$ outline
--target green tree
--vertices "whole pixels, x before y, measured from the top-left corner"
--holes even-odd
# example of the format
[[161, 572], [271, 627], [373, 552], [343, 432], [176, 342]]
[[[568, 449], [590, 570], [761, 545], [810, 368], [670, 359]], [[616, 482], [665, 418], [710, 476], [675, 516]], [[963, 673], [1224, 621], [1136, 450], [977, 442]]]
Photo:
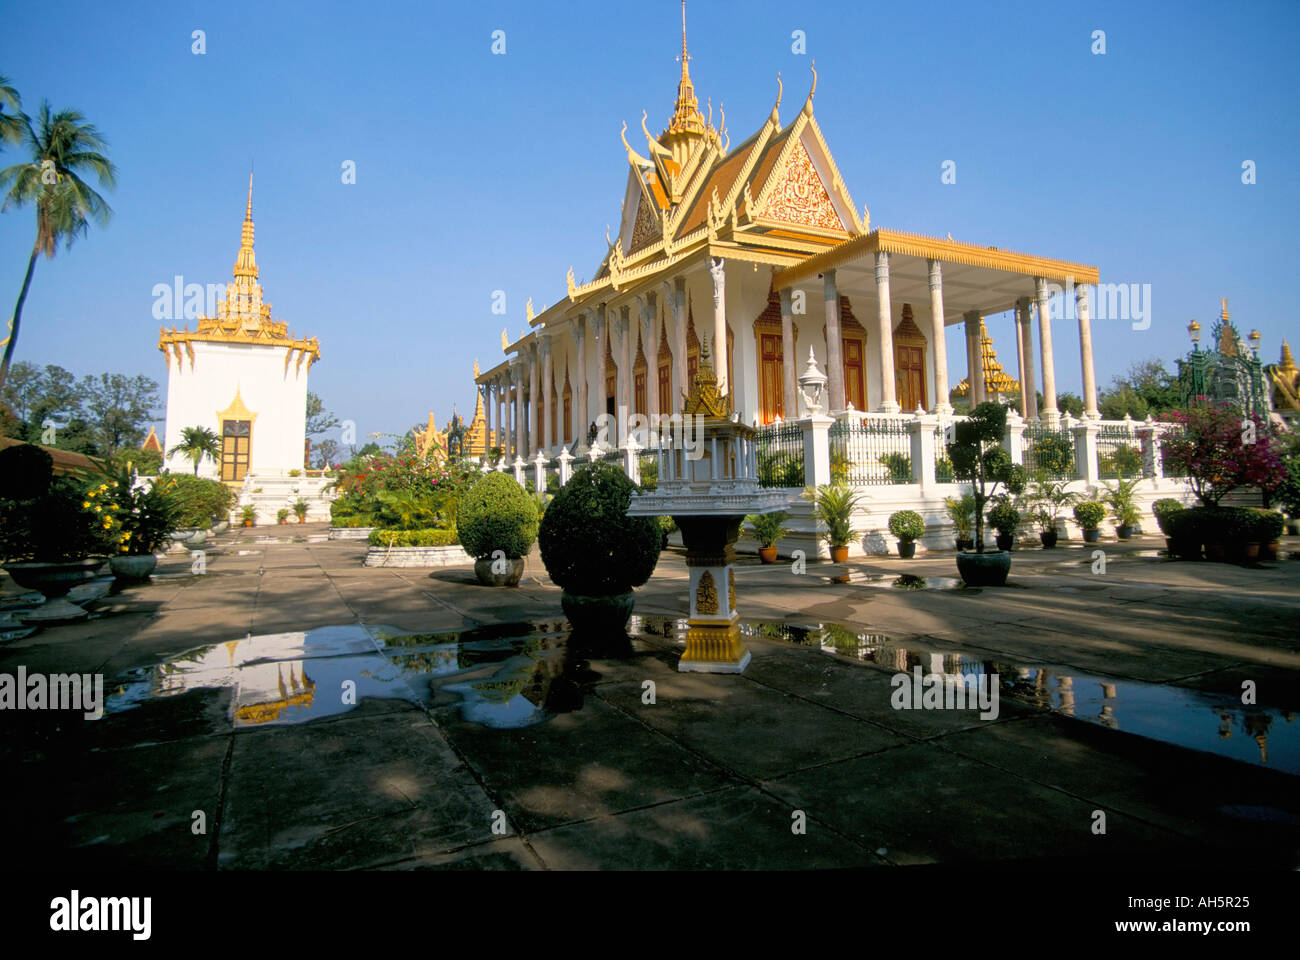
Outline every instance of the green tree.
[[24, 131], [24, 117], [21, 107], [21, 99], [16, 89], [12, 86], [8, 77], [0, 75], [0, 145], [7, 144], [17, 145], [22, 142]]
[[977, 405], [966, 420], [956, 423], [954, 427], [954, 441], [946, 446], [957, 480], [969, 482], [975, 501], [975, 519], [976, 551], [983, 553], [984, 507], [995, 494], [1000, 484], [1010, 493], [1018, 495], [1023, 491], [1026, 480], [1024, 467], [1013, 463], [1002, 442], [1006, 427], [1007, 408], [998, 402], [986, 401]]
[[[1084, 404], [1082, 399], [1079, 395], [1069, 392], [1063, 392], [1058, 395], [1057, 401], [1058, 411], [1062, 414], [1069, 413], [1072, 417], [1081, 418], [1084, 410]], [[1038, 410], [1042, 410], [1041, 402]]]
[[316, 461], [316, 467], [322, 469], [329, 468], [334, 462], [339, 450], [339, 444], [334, 439], [323, 439], [313, 444], [313, 451]]
[[53, 114], [45, 101], [35, 119], [22, 115], [23, 134], [30, 151], [30, 161], [0, 170], [0, 190], [6, 193], [2, 209], [33, 204], [36, 212], [36, 236], [10, 325], [8, 339], [0, 366], [0, 388], [6, 380], [19, 333], [23, 306], [27, 297], [38, 255], [52, 258], [61, 240], [67, 250], [77, 237], [87, 232], [90, 218], [106, 224], [113, 212], [103, 197], [82, 178], [83, 173], [92, 174], [101, 185], [114, 186], [116, 169], [104, 154], [106, 142], [97, 129], [77, 110], [63, 110]]
[[100, 454], [107, 457], [114, 457], [124, 448], [138, 448], [146, 434], [149, 422], [154, 419], [154, 412], [160, 405], [157, 381], [143, 376], [128, 377], [120, 374], [101, 374], [83, 378], [78, 387], [89, 433], [94, 440]]
[[323, 403], [320, 397], [314, 393], [308, 392], [306, 403], [306, 436], [311, 437], [324, 433], [340, 425], [338, 418], [330, 412], [324, 409]]
[[182, 430], [182, 440], [167, 455], [181, 453], [192, 460], [195, 477], [200, 464], [205, 457], [210, 457], [215, 460], [220, 456], [220, 441], [216, 434], [206, 427], [187, 427]]

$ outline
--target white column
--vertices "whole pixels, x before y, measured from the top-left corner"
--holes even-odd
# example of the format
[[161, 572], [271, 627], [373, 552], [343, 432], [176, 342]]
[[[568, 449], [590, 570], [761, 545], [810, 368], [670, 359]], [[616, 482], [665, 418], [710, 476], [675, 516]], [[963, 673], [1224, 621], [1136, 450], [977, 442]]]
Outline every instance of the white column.
[[1101, 419], [1098, 407], [1090, 322], [1090, 307], [1087, 285], [1081, 285], [1075, 288], [1081, 355], [1084, 408], [1084, 417], [1093, 420]]
[[731, 385], [727, 382], [728, 358], [726, 330], [725, 281], [725, 259], [710, 259], [710, 271], [713, 287], [714, 314], [712, 355], [720, 394], [725, 395], [731, 392]]
[[587, 371], [585, 354], [586, 332], [586, 316], [581, 314], [573, 320], [572, 332], [577, 348], [577, 365], [576, 394], [573, 398], [573, 434], [579, 450], [585, 449], [586, 437], [589, 421]]
[[842, 338], [840, 324], [840, 311], [835, 269], [831, 269], [824, 272], [824, 300], [827, 352], [827, 367], [829, 412], [833, 417], [846, 409], [846, 398], [842, 352]]
[[641, 336], [647, 363], [646, 392], [647, 414], [651, 428], [647, 436], [647, 444], [653, 443], [651, 438], [655, 435], [653, 427], [658, 423], [658, 339], [657, 294], [649, 291], [643, 298], [638, 298], [641, 309]]
[[979, 353], [979, 327], [981, 316], [978, 309], [964, 312], [964, 330], [966, 341], [967, 376], [968, 386], [968, 398], [970, 409], [974, 409], [980, 401], [982, 382], [982, 363]]
[[879, 409], [886, 413], [897, 413], [900, 409], [897, 397], [892, 336], [892, 313], [889, 280], [889, 259], [887, 251], [877, 251], [875, 255], [875, 274], [878, 302], [878, 326], [877, 347], [882, 394]]
[[949, 415], [953, 412], [949, 397], [950, 391], [948, 376], [948, 365], [946, 349], [946, 328], [944, 320], [944, 306], [942, 286], [942, 269], [939, 261], [928, 260], [932, 336], [934, 355], [936, 404], [934, 408], [935, 412], [941, 415]]
[[514, 377], [515, 403], [514, 421], [515, 429], [515, 459], [521, 458], [526, 449], [525, 445], [524, 428], [523, 364], [521, 359], [517, 359], [510, 364]]
[[1017, 322], [1023, 336], [1023, 345], [1022, 349], [1023, 365], [1021, 372], [1021, 378], [1025, 393], [1026, 401], [1024, 417], [1029, 420], [1038, 420], [1037, 383], [1034, 358], [1032, 318], [1030, 311], [1031, 302], [1028, 297], [1017, 300]]
[[1042, 417], [1050, 425], [1055, 425], [1059, 420], [1056, 391], [1048, 288], [1046, 279], [1042, 277], [1035, 278], [1038, 311], [1043, 381], [1043, 404]]
[[528, 351], [527, 355], [529, 372], [528, 383], [528, 394], [527, 398], [529, 430], [528, 435], [528, 449], [529, 453], [539, 449], [540, 439], [538, 374], [538, 364], [537, 347], [535, 342]]
[[784, 420], [793, 420], [798, 418], [798, 399], [795, 363], [795, 353], [796, 347], [793, 328], [792, 311], [792, 291], [787, 287], [779, 291], [781, 318], [783, 359], [782, 416]]
[[677, 275], [673, 282], [672, 302], [674, 314], [674, 331], [673, 335], [674, 349], [674, 395], [672, 399], [672, 410], [679, 413], [682, 408], [683, 396], [689, 392], [687, 350], [688, 311], [685, 278]]
[[618, 343], [620, 343], [618, 389], [619, 441], [621, 446], [627, 435], [628, 418], [633, 409], [633, 351], [634, 329], [631, 324], [629, 306], [625, 305], [620, 308], [618, 327]]
[[1020, 408], [1022, 417], [1028, 417], [1027, 384], [1025, 373], [1025, 360], [1026, 356], [1024, 320], [1020, 311], [1016, 308], [1015, 316], [1017, 362]]
[[553, 432], [555, 392], [553, 386], [554, 381], [552, 363], [550, 336], [544, 335], [538, 339], [538, 350], [542, 373], [542, 395], [545, 404], [538, 405], [538, 417], [543, 421], [540, 432], [542, 441], [540, 449], [549, 455], [553, 444]]
[[605, 304], [600, 304], [592, 316], [592, 324], [594, 337], [593, 346], [597, 353], [596, 376], [596, 393], [597, 397], [595, 422], [600, 424], [606, 413], [607, 354], [606, 347], [610, 333]]

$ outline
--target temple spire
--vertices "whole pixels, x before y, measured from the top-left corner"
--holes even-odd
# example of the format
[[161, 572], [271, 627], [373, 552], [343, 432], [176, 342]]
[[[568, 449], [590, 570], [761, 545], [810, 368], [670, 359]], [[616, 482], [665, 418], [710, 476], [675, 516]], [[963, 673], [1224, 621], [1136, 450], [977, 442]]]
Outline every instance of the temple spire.
[[677, 99], [667, 133], [704, 134], [708, 126], [698, 108], [698, 102], [689, 73], [688, 64], [690, 58], [687, 48], [685, 24], [685, 0], [682, 0], [682, 52], [680, 56], [682, 67]]
[[250, 170], [248, 194], [245, 217], [241, 231], [241, 241], [240, 248], [234, 268], [234, 274], [236, 278], [243, 276], [257, 278], [258, 272], [253, 251], [254, 239], [254, 225], [252, 217], [252, 201], [253, 175]]

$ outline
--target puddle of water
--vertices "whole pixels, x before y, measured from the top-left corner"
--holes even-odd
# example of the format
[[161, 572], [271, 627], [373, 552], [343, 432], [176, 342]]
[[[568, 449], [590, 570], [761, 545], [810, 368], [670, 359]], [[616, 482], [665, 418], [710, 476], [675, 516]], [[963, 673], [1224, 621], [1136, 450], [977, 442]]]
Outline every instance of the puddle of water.
[[955, 590], [973, 594], [981, 593], [981, 588], [969, 588], [959, 577], [932, 576], [922, 577], [909, 574], [896, 575], [892, 574], [870, 573], [860, 570], [847, 570], [848, 581], [837, 581], [831, 576], [832, 582], [846, 582], [850, 584], [882, 589], [899, 590]]
[[[581, 708], [591, 684], [600, 678], [582, 654], [568, 648], [569, 625], [561, 620], [547, 623], [512, 623], [453, 632], [415, 633], [385, 626], [355, 624], [242, 638], [199, 648], [151, 667], [129, 672], [105, 705], [109, 714], [197, 689], [232, 689], [229, 718], [234, 728], [301, 723], [346, 713], [366, 698], [403, 699], [426, 708], [454, 702], [466, 721], [497, 729], [523, 728]], [[1027, 666], [932, 650], [843, 624], [741, 621], [741, 636], [790, 643], [908, 674], [915, 668], [956, 678], [998, 674], [1001, 697], [1156, 740], [1300, 775], [1300, 728], [1292, 712], [1241, 704], [1236, 695], [1203, 692], [1175, 686], [1113, 679], [1038, 665]], [[629, 635], [684, 640], [686, 619], [638, 615], [629, 622]], [[342, 694], [350, 681], [355, 695]]]

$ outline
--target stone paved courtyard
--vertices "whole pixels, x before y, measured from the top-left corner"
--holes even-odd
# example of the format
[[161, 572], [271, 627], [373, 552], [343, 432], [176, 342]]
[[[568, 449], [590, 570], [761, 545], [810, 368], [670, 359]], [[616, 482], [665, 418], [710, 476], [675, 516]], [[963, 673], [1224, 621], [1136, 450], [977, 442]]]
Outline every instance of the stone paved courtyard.
[[[366, 628], [437, 634], [524, 623], [563, 636], [559, 596], [534, 553], [519, 589], [480, 588], [468, 567], [434, 570], [362, 568], [363, 543], [325, 540], [323, 525], [235, 530], [209, 544], [206, 575], [192, 576], [188, 556], [168, 556], [152, 583], [109, 592], [92, 603], [88, 622], [48, 628], [0, 646], [0, 672], [104, 673], [109, 691], [139, 688], [148, 668], [200, 647], [299, 632], [324, 640], [305, 665], [322, 715], [305, 723], [239, 723], [232, 708], [235, 685], [201, 686], [87, 721], [75, 713], [5, 712], [2, 759], [12, 844], [50, 866], [257, 869], [827, 868], [994, 861], [1106, 869], [1125, 862], [1300, 867], [1300, 757], [1294, 713], [1300, 709], [1300, 564], [1287, 559], [1255, 569], [1164, 560], [1154, 536], [1106, 545], [1106, 573], [1095, 573], [1082, 545], [1018, 552], [1007, 589], [951, 589], [953, 556], [854, 561], [849, 584], [831, 584], [829, 565], [811, 564], [804, 576], [748, 558], [736, 568], [741, 615], [773, 626], [769, 637], [747, 639], [755, 658], [744, 676], [679, 674], [677, 642], [653, 626], [686, 615], [685, 565], [679, 550], [665, 552], [652, 582], [638, 592], [633, 657], [568, 663], [562, 673], [567, 705], [541, 724], [505, 729], [474, 719], [454, 685], [502, 668], [489, 643], [482, 661], [455, 676], [407, 675], [407, 696], [366, 696], [376, 678], [357, 673], [360, 702], [331, 708], [357, 654], [376, 659]], [[941, 654], [1039, 677], [1043, 699], [1003, 696], [997, 720], [980, 720], [976, 711], [894, 710], [884, 650], [904, 650], [914, 663]], [[778, 625], [842, 624], [868, 636], [875, 663], [780, 638]], [[1244, 680], [1256, 683], [1258, 706], [1240, 707]], [[928, 578], [924, 590], [894, 585], [902, 574]], [[193, 812], [204, 811], [207, 833], [192, 832]], [[655, 682], [655, 703], [642, 700], [647, 679]], [[1119, 688], [1108, 700], [1098, 678]]]

